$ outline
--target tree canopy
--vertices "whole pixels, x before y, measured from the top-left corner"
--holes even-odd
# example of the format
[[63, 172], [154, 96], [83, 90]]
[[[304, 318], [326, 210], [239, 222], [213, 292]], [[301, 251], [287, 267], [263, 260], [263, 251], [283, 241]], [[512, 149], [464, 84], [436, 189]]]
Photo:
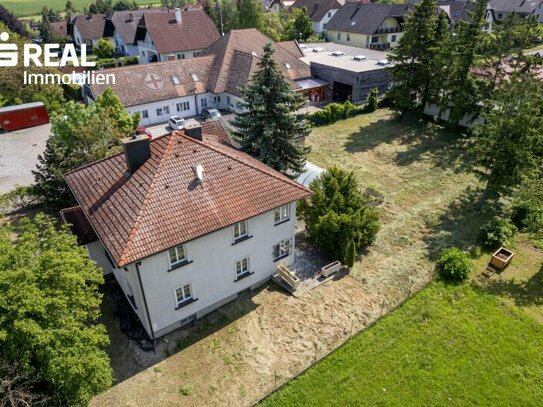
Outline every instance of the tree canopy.
[[349, 172], [336, 167], [332, 167], [311, 183], [310, 188], [313, 192], [312, 196], [299, 202], [298, 213], [305, 222], [307, 227], [309, 240], [325, 251], [332, 260], [339, 260], [351, 268], [356, 255], [373, 243], [379, 228], [378, 215], [375, 209], [368, 206], [362, 196], [356, 179], [353, 172]]
[[309, 149], [299, 144], [296, 139], [306, 137], [309, 133], [309, 123], [295, 113], [306, 104], [305, 97], [292, 91], [289, 84], [278, 67], [273, 57], [274, 50], [269, 42], [264, 48], [262, 56], [258, 64], [258, 69], [254, 74], [250, 82], [242, 88], [243, 100], [242, 105], [244, 112], [236, 113], [232, 123], [234, 127], [233, 135], [243, 151], [255, 157], [264, 163], [288, 176], [293, 177], [302, 172]]
[[112, 58], [114, 55], [115, 51], [115, 47], [112, 42], [104, 38], [100, 38], [97, 42], [93, 49], [94, 55], [95, 53], [98, 58], [103, 59]]
[[37, 381], [35, 387], [51, 397], [50, 405], [77, 405], [86, 403], [94, 395], [108, 388], [112, 383], [112, 373], [107, 355], [104, 350], [109, 341], [104, 326], [96, 323], [101, 297], [99, 286], [103, 281], [102, 272], [89, 257], [85, 249], [77, 244], [76, 238], [64, 228], [57, 230], [52, 219], [39, 213], [33, 220], [24, 217], [15, 228], [4, 225], [0, 227], [0, 358], [12, 365], [17, 365], [19, 373], [28, 375]]

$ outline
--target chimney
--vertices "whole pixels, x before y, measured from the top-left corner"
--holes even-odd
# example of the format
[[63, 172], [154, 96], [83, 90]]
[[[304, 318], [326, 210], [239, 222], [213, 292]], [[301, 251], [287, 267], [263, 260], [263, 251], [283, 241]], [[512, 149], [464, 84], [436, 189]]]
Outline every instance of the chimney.
[[193, 123], [195, 124], [191, 124], [187, 125], [184, 129], [186, 135], [192, 138], [197, 140], [202, 141], [202, 128], [200, 124], [198, 123]]
[[129, 22], [133, 22], [134, 20], [133, 13], [129, 13], [128, 16], [128, 20]]
[[182, 18], [181, 9], [179, 8], [175, 8], [174, 10], [175, 12], [175, 16], [177, 24], [182, 22]]
[[202, 165], [200, 163], [193, 168], [194, 170], [196, 179], [201, 182], [203, 181], [203, 174], [204, 170]]
[[125, 158], [127, 166], [127, 170], [131, 175], [146, 162], [151, 157], [150, 146], [150, 141], [147, 135], [134, 135], [134, 136], [126, 138], [122, 140]]

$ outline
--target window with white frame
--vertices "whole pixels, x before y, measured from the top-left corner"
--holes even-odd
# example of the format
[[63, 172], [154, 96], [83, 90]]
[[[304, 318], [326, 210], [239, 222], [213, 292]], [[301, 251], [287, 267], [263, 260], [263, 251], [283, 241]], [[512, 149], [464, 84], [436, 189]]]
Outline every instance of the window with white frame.
[[146, 110], [142, 110], [141, 113], [143, 119], [147, 119], [149, 117], [148, 115], [148, 111]]
[[234, 241], [237, 241], [245, 237], [247, 237], [248, 233], [248, 228], [247, 221], [245, 220], [234, 224], [233, 229], [233, 233]]
[[273, 244], [272, 251], [273, 259], [274, 261], [288, 256], [290, 253], [290, 239], [285, 239], [274, 245]]
[[274, 210], [274, 223], [276, 224], [280, 223], [289, 219], [289, 208], [290, 208], [289, 204], [287, 204], [280, 207], [279, 207]]
[[191, 283], [183, 285], [175, 290], [175, 295], [176, 301], [178, 306], [184, 303], [193, 299]]
[[185, 245], [180, 245], [173, 248], [168, 251], [169, 257], [170, 267], [186, 261], [187, 260], [186, 255]]
[[239, 277], [249, 272], [249, 257], [245, 257], [235, 263], [236, 276]]
[[188, 102], [181, 102], [176, 104], [176, 107], [178, 112], [190, 110], [190, 102], [186, 101]]

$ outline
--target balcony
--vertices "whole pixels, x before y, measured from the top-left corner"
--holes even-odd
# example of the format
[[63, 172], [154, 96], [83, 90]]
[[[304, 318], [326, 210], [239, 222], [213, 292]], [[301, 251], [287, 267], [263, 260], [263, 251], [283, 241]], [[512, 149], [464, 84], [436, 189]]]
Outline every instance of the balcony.
[[404, 30], [403, 26], [395, 26], [397, 27], [385, 28], [381, 28], [377, 29], [376, 34], [380, 34], [395, 33], [403, 32]]
[[375, 50], [377, 50], [381, 51], [386, 50], [390, 48], [390, 43], [386, 42], [387, 43], [376, 43], [370, 44], [370, 49]]

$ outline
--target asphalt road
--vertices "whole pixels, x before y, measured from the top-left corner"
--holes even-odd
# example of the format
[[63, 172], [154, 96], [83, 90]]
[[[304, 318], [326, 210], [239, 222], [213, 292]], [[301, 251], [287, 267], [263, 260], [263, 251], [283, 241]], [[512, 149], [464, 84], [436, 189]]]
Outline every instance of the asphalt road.
[[49, 136], [51, 125], [46, 124], [31, 128], [5, 133], [0, 133], [0, 194], [10, 190], [17, 185], [30, 185], [33, 181], [33, 177], [31, 171], [36, 168], [37, 160], [38, 155], [44, 152], [46, 141]]

